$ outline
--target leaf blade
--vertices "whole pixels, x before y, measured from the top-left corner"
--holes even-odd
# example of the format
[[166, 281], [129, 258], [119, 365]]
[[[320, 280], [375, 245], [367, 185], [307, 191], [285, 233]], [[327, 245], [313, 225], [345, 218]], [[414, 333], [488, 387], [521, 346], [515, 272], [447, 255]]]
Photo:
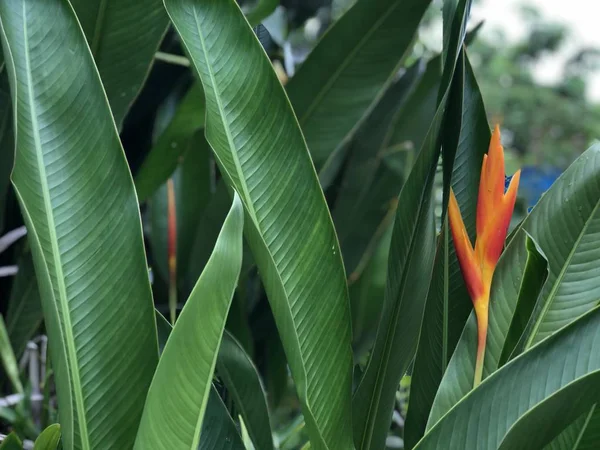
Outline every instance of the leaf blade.
[[[167, 10], [203, 83], [207, 100], [206, 135], [227, 182], [240, 193], [247, 215], [246, 235], [264, 283], [296, 384], [313, 446], [317, 448], [350, 447], [351, 371], [352, 363], [350, 321], [347, 289], [338, 244], [328, 211], [303, 139], [291, 107], [266, 55], [234, 1], [200, 0], [165, 0]], [[211, 33], [215, 23], [228, 24]], [[325, 295], [328, 302], [318, 301]]]
[[[70, 6], [65, 1], [31, 2], [13, 0], [0, 4], [0, 24], [15, 108], [17, 154], [12, 178], [26, 223], [40, 289], [56, 376], [64, 444], [68, 448], [89, 448], [98, 445], [129, 445], [141, 414], [141, 408], [157, 359], [157, 353], [152, 301], [145, 260], [139, 212], [131, 178], [102, 86], [84, 37]], [[104, 313], [105, 308], [116, 308], [126, 297], [131, 308], [115, 317]], [[129, 391], [129, 396], [116, 399], [103, 391], [108, 386], [116, 392]], [[52, 54], [54, 65], [36, 64]], [[66, 40], [59, 42], [43, 37], [59, 35]], [[51, 95], [42, 85], [54, 81]]]
[[236, 194], [210, 259], [179, 316], [164, 348], [149, 391], [135, 444], [137, 449], [154, 448], [170, 449], [174, 447], [196, 449], [200, 443], [202, 426], [212, 384], [212, 379], [226, 318], [240, 273], [242, 257], [243, 207], [239, 198]]

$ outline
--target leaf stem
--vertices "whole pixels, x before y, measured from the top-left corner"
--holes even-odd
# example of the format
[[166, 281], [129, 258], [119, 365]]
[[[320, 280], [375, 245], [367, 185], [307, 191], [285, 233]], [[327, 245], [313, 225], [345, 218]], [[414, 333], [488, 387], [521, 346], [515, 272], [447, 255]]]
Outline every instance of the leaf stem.
[[167, 183], [168, 217], [168, 255], [169, 277], [169, 306], [171, 323], [174, 327], [176, 318], [177, 296], [177, 281], [176, 258], [177, 235], [176, 220], [176, 206], [175, 193], [173, 180], [171, 177]]
[[481, 383], [482, 379], [487, 337], [488, 319], [488, 306], [489, 294], [487, 298], [479, 300], [476, 305], [475, 308], [477, 320], [478, 340], [475, 370], [473, 386], [474, 389]]

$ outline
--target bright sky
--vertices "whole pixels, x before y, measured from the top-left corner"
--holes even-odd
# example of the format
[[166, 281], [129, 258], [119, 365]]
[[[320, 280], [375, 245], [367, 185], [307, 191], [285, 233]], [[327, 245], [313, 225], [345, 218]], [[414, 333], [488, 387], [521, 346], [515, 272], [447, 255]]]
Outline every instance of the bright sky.
[[[486, 20], [482, 33], [490, 33], [493, 29], [501, 28], [509, 39], [517, 39], [525, 34], [526, 30], [524, 25], [520, 18], [519, 7], [524, 4], [531, 5], [537, 8], [541, 13], [543, 18], [566, 25], [570, 33], [559, 56], [554, 56], [544, 59], [536, 69], [536, 76], [540, 82], [553, 82], [561, 76], [562, 62], [570, 55], [570, 51], [583, 45], [594, 46], [600, 48], [600, 32], [598, 26], [598, 20], [600, 9], [600, 2], [596, 0], [483, 0], [472, 7], [472, 23], [476, 23], [482, 19]], [[589, 77], [589, 94], [595, 101], [600, 101], [600, 72]]]

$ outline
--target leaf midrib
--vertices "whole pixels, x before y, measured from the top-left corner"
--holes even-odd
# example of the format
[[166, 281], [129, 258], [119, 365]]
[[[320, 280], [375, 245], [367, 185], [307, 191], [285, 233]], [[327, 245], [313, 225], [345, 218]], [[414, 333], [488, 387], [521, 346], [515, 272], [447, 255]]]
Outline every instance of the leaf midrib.
[[561, 269], [544, 304], [543, 308], [526, 342], [525, 351], [532, 346], [537, 335], [540, 327], [555, 299], [557, 291], [567, 271], [583, 237], [586, 233], [588, 228], [600, 206], [600, 199], [594, 207], [585, 223], [565, 261], [561, 268]]
[[[40, 184], [46, 216], [52, 249], [53, 262], [55, 269], [61, 307], [58, 312], [64, 321], [65, 325], [63, 329], [66, 339], [65, 338], [70, 371], [69, 375], [73, 383], [73, 391], [75, 399], [82, 448], [86, 450], [90, 448], [81, 383], [77, 358], [77, 353], [74, 343], [74, 338], [66, 289], [58, 245], [58, 238], [56, 234], [55, 224], [46, 173], [35, 104], [31, 68], [27, 21], [26, 1], [23, 1], [22, 13], [25, 60], [25, 68], [27, 80], [27, 95], [31, 110], [32, 133], [34, 140], [36, 157], [40, 178]], [[46, 270], [51, 274], [47, 263]]]

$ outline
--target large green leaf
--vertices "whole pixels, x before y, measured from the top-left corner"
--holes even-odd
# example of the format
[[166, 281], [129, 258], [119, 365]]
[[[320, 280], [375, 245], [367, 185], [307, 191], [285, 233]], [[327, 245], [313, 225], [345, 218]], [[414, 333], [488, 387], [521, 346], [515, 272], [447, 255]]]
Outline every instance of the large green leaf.
[[[447, 222], [445, 220], [438, 241], [435, 264], [413, 371], [411, 379], [410, 406], [407, 417], [404, 437], [407, 448], [414, 446], [424, 433], [432, 404], [440, 382], [471, 310], [471, 301], [465, 287]], [[482, 98], [469, 61], [463, 53], [453, 82], [446, 119], [443, 160], [450, 160], [447, 166], [452, 176], [447, 178], [446, 183], [450, 183], [458, 201], [468, 234], [475, 242], [475, 217], [481, 165], [489, 143], [490, 133]]]
[[265, 287], [295, 382], [312, 443], [314, 448], [351, 448], [351, 376], [352, 364], [350, 319], [347, 290], [339, 248], [329, 213], [304, 141], [290, 105], [265, 53], [233, 0], [164, 0], [167, 10], [202, 81], [207, 99], [206, 133], [225, 179], [240, 195], [246, 211], [246, 234]]
[[236, 407], [240, 412], [254, 446], [257, 450], [268, 449], [273, 449], [273, 443], [267, 405], [265, 395], [257, 369], [241, 345], [229, 332], [225, 331], [219, 352], [217, 363], [217, 372], [233, 399]]
[[395, 396], [399, 383], [414, 355], [416, 348], [434, 261], [435, 241], [434, 206], [432, 191], [440, 150], [442, 124], [458, 54], [463, 43], [471, 1], [462, 0], [456, 15], [451, 55], [445, 68], [442, 80], [440, 102], [424, 142], [410, 174], [400, 193], [390, 248], [387, 276], [387, 285], [383, 308], [374, 347], [364, 376], [354, 396], [354, 438], [356, 449], [378, 449], [384, 447], [393, 409]]
[[324, 186], [328, 185], [337, 171], [341, 159], [339, 154], [344, 144], [352, 135], [386, 90], [410, 48], [422, 17], [429, 4], [430, 0], [360, 0], [326, 33], [287, 85], [287, 91], [303, 131], [314, 162]]
[[145, 200], [167, 181], [178, 165], [182, 156], [189, 148], [189, 144], [195, 131], [201, 128], [204, 124], [204, 96], [201, 86], [199, 82], [191, 87], [181, 101], [173, 117], [166, 128], [160, 135], [136, 175], [135, 180], [137, 194], [140, 202]]
[[[501, 362], [502, 353], [517, 305], [527, 262], [526, 235], [530, 235], [548, 261], [548, 276], [536, 305], [529, 328], [533, 325], [539, 330], [536, 334], [526, 331], [536, 341], [556, 330], [598, 304], [600, 299], [600, 274], [594, 261], [600, 256], [600, 249], [596, 244], [600, 227], [600, 145], [594, 145], [574, 162], [540, 200], [515, 234], [500, 259], [494, 275], [490, 299], [489, 324], [484, 367], [484, 377], [495, 371]], [[437, 394], [428, 423], [429, 428], [457, 402], [471, 390], [473, 384], [466, 379], [473, 376], [476, 346], [476, 327], [473, 315], [467, 323]]]
[[504, 449], [511, 450], [541, 448], [553, 438], [567, 424], [578, 417], [600, 399], [600, 309], [596, 308], [524, 354], [513, 360], [486, 380], [453, 408], [430, 430], [415, 448], [419, 450], [441, 448], [467, 450]]
[[72, 9], [66, 1], [27, 2], [22, 0], [0, 2], [0, 24], [15, 108], [16, 128], [16, 160], [12, 178], [26, 224], [41, 296], [57, 388], [64, 448], [128, 447], [133, 444], [145, 397], [157, 360], [156, 334], [152, 300], [146, 266], [139, 212], [132, 180], [96, 67]]
[[219, 347], [227, 315], [238, 280], [242, 261], [243, 206], [236, 193], [230, 212], [226, 218], [210, 259], [179, 316], [164, 348], [149, 391], [135, 445], [137, 449], [162, 449], [183, 448], [196, 449], [201, 439], [201, 429], [209, 395]]
[[31, 253], [28, 250], [20, 259], [18, 266], [19, 270], [14, 280], [9, 300], [6, 318], [6, 323], [8, 335], [16, 355], [19, 357], [25, 349], [28, 341], [32, 338], [42, 323], [43, 318], [43, 314], [38, 285], [35, 275], [33, 261]]
[[154, 59], [154, 55], [167, 29], [168, 21], [161, 0], [138, 0], [131, 2], [116, 0], [70, 0], [86, 37], [104, 86], [116, 124], [120, 127], [127, 112], [144, 83]]

